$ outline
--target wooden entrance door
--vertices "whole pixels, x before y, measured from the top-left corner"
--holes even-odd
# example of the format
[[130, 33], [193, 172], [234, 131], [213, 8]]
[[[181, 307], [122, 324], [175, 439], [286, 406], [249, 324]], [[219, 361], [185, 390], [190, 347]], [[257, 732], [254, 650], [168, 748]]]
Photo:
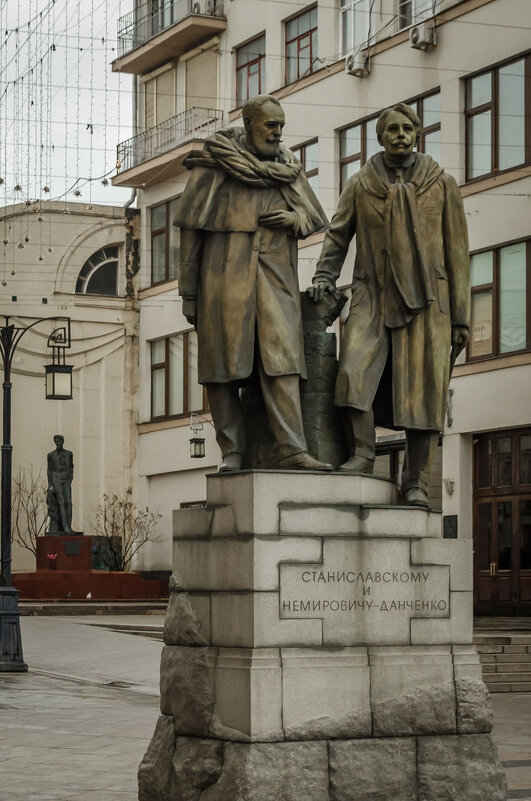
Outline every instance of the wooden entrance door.
[[531, 428], [506, 431], [501, 431], [478, 435], [474, 441], [474, 530], [475, 608], [476, 614], [501, 615], [531, 615]]

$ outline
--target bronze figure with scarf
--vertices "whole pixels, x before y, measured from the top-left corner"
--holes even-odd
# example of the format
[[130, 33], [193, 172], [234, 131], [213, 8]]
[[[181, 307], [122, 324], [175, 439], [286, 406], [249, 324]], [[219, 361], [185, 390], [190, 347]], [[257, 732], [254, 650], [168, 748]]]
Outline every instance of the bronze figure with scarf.
[[245, 434], [238, 387], [254, 372], [259, 380], [269, 424], [275, 444], [277, 466], [283, 469], [332, 469], [308, 455], [300, 407], [299, 380], [305, 377], [304, 351], [297, 269], [297, 240], [324, 228], [328, 222], [294, 154], [281, 144], [285, 115], [276, 98], [260, 96], [247, 102], [242, 109], [244, 128], [225, 129], [206, 139], [203, 151], [193, 151], [184, 163], [192, 171], [173, 221], [181, 230], [179, 285], [185, 318], [198, 330], [199, 381], [205, 384], [217, 438], [222, 454], [221, 471], [240, 470], [245, 449]]
[[427, 491], [435, 448], [443, 424], [452, 359], [467, 345], [470, 310], [468, 229], [458, 184], [429, 156], [414, 151], [421, 123], [413, 108], [400, 104], [381, 113], [377, 125], [378, 140], [385, 150], [376, 154], [347, 182], [326, 238], [309, 293], [316, 302], [335, 287], [352, 238], [356, 235], [356, 253], [349, 315], [343, 331], [335, 402], [343, 409], [351, 456], [339, 470], [350, 472], [372, 472], [375, 455], [375, 425], [406, 430], [406, 452], [401, 488], [406, 502], [427, 507]]

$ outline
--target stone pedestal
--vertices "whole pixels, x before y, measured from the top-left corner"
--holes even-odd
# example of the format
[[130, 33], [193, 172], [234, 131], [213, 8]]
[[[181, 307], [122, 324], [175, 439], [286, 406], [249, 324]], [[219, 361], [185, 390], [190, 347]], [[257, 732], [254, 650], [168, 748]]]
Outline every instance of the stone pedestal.
[[207, 508], [174, 512], [174, 573], [165, 627], [161, 672], [161, 716], [139, 771], [139, 801], [393, 801], [504, 801], [505, 782], [491, 738], [492, 714], [472, 638], [472, 541], [441, 539], [441, 515], [418, 508], [391, 506], [394, 487], [388, 480], [360, 475], [259, 471], [247, 471], [207, 478]]

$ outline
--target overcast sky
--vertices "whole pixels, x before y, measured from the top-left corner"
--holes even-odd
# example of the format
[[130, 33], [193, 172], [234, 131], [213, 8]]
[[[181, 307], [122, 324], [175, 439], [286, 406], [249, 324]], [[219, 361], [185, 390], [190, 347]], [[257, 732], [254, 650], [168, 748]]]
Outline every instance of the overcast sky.
[[117, 19], [132, 10], [132, 0], [5, 0], [0, 0], [0, 177], [0, 204], [51, 199], [122, 205], [130, 197], [130, 189], [112, 189], [110, 182], [115, 170], [117, 144], [131, 136], [131, 102], [132, 78], [128, 75], [120, 77], [112, 73], [110, 64], [116, 55]]

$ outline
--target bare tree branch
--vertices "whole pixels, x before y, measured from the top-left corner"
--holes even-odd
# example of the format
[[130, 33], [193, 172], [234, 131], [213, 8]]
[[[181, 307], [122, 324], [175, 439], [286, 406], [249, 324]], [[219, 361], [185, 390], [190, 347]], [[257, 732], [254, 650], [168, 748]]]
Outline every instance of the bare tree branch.
[[43, 476], [41, 468], [36, 475], [32, 464], [27, 468], [21, 466], [13, 480], [12, 501], [12, 538], [19, 545], [36, 555], [36, 549], [37, 537], [45, 535], [48, 514], [46, 498], [47, 488], [47, 482]]
[[97, 536], [104, 538], [105, 546], [101, 554], [102, 561], [111, 570], [125, 571], [130, 570], [133, 559], [137, 552], [148, 542], [160, 542], [160, 537], [153, 534], [161, 514], [151, 512], [148, 508], [144, 510], [138, 508], [133, 500], [133, 492], [130, 486], [123, 495], [112, 495], [104, 494], [102, 503], [96, 511], [95, 516], [94, 531]]

